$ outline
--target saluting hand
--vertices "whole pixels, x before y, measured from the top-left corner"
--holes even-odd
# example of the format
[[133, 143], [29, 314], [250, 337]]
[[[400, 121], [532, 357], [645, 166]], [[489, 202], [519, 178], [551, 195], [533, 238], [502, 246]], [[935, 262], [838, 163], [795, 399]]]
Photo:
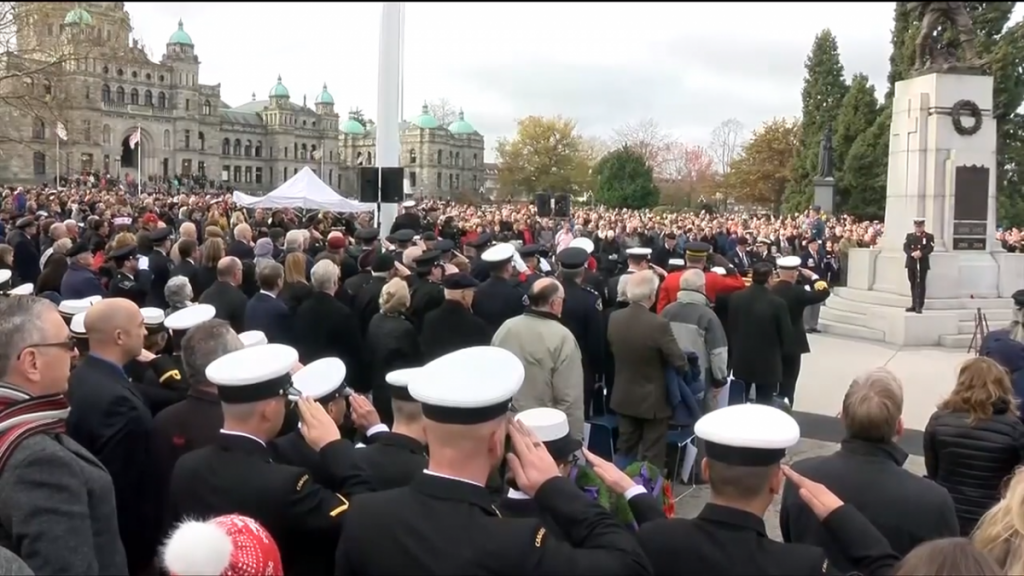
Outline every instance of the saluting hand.
[[351, 408], [351, 413], [353, 422], [360, 431], [365, 432], [374, 426], [381, 424], [380, 416], [370, 401], [363, 396], [357, 394], [350, 396], [348, 400]]
[[320, 404], [311, 398], [304, 396], [297, 403], [300, 420], [300, 432], [311, 447], [318, 451], [328, 444], [340, 438], [340, 431], [337, 425]]
[[558, 467], [541, 441], [537, 438], [535, 434], [519, 422], [510, 417], [509, 433], [514, 453], [507, 456], [507, 462], [521, 491], [532, 497], [543, 483], [552, 478], [559, 476]]
[[819, 520], [823, 520], [838, 508], [844, 505], [843, 501], [833, 494], [828, 488], [801, 475], [788, 466], [783, 465], [782, 469], [787, 479], [797, 486], [801, 499], [810, 507]]
[[616, 466], [612, 463], [605, 460], [584, 448], [583, 453], [591, 468], [601, 481], [605, 483], [611, 490], [620, 495], [624, 495], [626, 491], [637, 485], [634, 481]]

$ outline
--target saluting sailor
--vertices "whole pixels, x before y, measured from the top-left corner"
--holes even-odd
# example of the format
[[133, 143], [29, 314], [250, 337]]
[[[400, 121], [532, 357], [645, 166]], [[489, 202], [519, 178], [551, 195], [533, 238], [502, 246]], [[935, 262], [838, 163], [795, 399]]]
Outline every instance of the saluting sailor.
[[[165, 323], [165, 313], [157, 308], [140, 308], [146, 331], [142, 355], [125, 366], [125, 372], [136, 385], [139, 392], [154, 416], [164, 409], [180, 401], [184, 400], [188, 391], [180, 355], [168, 354], [164, 353], [169, 335]], [[191, 327], [209, 319], [203, 313], [205, 309], [198, 306], [182, 309], [200, 313], [188, 319]], [[179, 323], [185, 320], [186, 314], [179, 316], [175, 314]], [[175, 326], [183, 325], [176, 322]]]
[[138, 257], [136, 245], [131, 244], [110, 252], [110, 256], [117, 270], [109, 289], [110, 297], [117, 297], [129, 299], [141, 308], [145, 306], [147, 295], [146, 287], [136, 279], [138, 272]]
[[[224, 414], [224, 425], [216, 444], [187, 453], [177, 461], [170, 482], [171, 520], [176, 522], [186, 517], [208, 518], [233, 512], [254, 518], [269, 531], [279, 546], [285, 574], [333, 574], [323, 543], [336, 540], [349, 505], [349, 496], [321, 486], [312, 480], [308, 471], [292, 466], [274, 463], [267, 444], [277, 433], [283, 421], [288, 396], [296, 394], [290, 373], [298, 361], [298, 352], [285, 345], [269, 344], [238, 350], [215, 360], [206, 369], [207, 379], [216, 386]], [[319, 455], [331, 473], [350, 469], [353, 465], [351, 444], [341, 441], [339, 428], [319, 403], [309, 398], [299, 400], [303, 435]]]
[[[428, 468], [407, 487], [364, 495], [351, 511], [337, 551], [336, 574], [352, 575], [421, 574], [602, 574], [649, 575], [651, 570], [633, 535], [607, 511], [587, 497], [572, 481], [559, 475], [558, 467], [540, 440], [520, 423], [509, 425], [508, 410], [512, 399], [522, 384], [526, 372], [516, 355], [498, 347], [475, 347], [457, 351], [433, 361], [416, 372], [409, 384], [409, 394], [423, 405], [425, 433], [430, 452]], [[489, 474], [505, 457], [506, 435], [510, 435], [515, 455], [509, 457], [519, 490], [533, 498], [541, 512], [565, 534], [572, 534], [572, 545], [550, 535], [544, 523], [536, 519], [502, 518], [485, 486]]]
[[380, 491], [407, 486], [427, 467], [427, 454], [422, 407], [408, 392], [409, 382], [418, 369], [409, 368], [389, 372], [385, 377], [389, 393], [394, 420], [391, 431], [386, 430], [368, 436], [366, 445], [357, 445], [356, 458], [376, 491]]
[[514, 269], [513, 261], [517, 255], [516, 248], [510, 243], [501, 243], [490, 248], [480, 257], [489, 274], [487, 279], [477, 287], [473, 303], [473, 313], [487, 323], [491, 337], [506, 320], [521, 315], [528, 304], [527, 294], [521, 287], [512, 284]]
[[711, 499], [694, 519], [665, 519], [641, 524], [638, 539], [656, 575], [755, 574], [835, 574], [823, 550], [812, 546], [777, 542], [768, 537], [763, 517], [775, 496], [781, 493], [784, 476], [798, 485], [801, 495], [839, 546], [862, 563], [856, 567], [863, 574], [888, 574], [900, 559], [891, 550], [886, 539], [853, 507], [844, 505], [822, 485], [808, 480], [780, 465], [788, 450], [800, 440], [799, 426], [791, 416], [776, 408], [757, 404], [740, 404], [716, 410], [702, 417], [695, 425], [695, 435], [704, 441], [707, 456], [700, 464], [703, 477], [710, 479]]
[[[831, 294], [828, 284], [809, 269], [801, 268], [801, 258], [797, 256], [788, 256], [777, 259], [779, 279], [771, 288], [772, 293], [786, 302], [794, 337], [788, 340], [790, 348], [782, 351], [782, 375], [778, 395], [786, 400], [791, 408], [794, 404], [795, 390], [800, 371], [802, 355], [810, 352], [809, 344], [804, 326], [804, 312], [807, 307], [823, 303]], [[797, 285], [797, 281], [801, 276], [808, 282], [804, 285]]]

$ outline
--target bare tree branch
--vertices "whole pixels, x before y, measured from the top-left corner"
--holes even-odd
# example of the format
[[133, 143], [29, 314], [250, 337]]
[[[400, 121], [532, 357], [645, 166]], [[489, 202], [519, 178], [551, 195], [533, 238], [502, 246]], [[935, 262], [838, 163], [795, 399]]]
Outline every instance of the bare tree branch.
[[745, 137], [745, 126], [735, 118], [729, 118], [721, 123], [712, 131], [709, 152], [715, 163], [715, 167], [720, 174], [724, 174], [728, 172], [734, 159], [740, 154]]
[[443, 126], [447, 127], [458, 118], [458, 111], [447, 98], [440, 98], [428, 103], [428, 109], [431, 115]]
[[593, 164], [600, 160], [604, 155], [613, 150], [614, 146], [605, 138], [598, 136], [585, 136], [582, 141], [582, 147], [584, 152], [587, 156], [589, 161]]
[[629, 147], [644, 157], [648, 164], [655, 172], [659, 171], [664, 160], [664, 155], [670, 139], [660, 128], [656, 121], [651, 118], [648, 118], [634, 123], [628, 123], [614, 131], [616, 145]]

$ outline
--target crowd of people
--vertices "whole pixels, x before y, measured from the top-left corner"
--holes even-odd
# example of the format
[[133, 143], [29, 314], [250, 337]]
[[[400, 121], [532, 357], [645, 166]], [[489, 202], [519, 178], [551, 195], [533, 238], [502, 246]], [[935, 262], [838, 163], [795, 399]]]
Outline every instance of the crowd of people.
[[[1014, 325], [986, 337], [980, 357], [964, 365], [952, 395], [939, 406], [925, 434], [927, 479], [902, 470], [903, 394], [899, 381], [885, 369], [871, 370], [852, 382], [840, 408], [848, 436], [835, 454], [783, 464], [801, 431], [789, 412], [819, 307], [844, 280], [849, 248], [875, 246], [884, 225], [810, 210], [802, 216], [575, 207], [568, 219], [539, 215], [532, 204], [464, 205], [441, 201], [409, 201], [389, 229], [377, 228], [372, 215], [239, 208], [220, 192], [149, 185], [141, 190], [83, 177], [59, 189], [6, 189], [0, 209], [0, 502], [0, 571], [15, 574], [571, 574], [760, 574], [781, 573], [1012, 574], [1024, 572], [1024, 532], [1016, 515], [1024, 489], [1024, 431], [1018, 398], [1024, 391], [1024, 290], [1017, 295]], [[711, 500], [694, 519], [672, 518], [672, 487], [679, 482], [710, 484]], [[762, 516], [780, 494], [783, 543], [768, 539]], [[701, 456], [691, 468], [675, 453], [691, 449]], [[1019, 230], [999, 236], [1008, 248], [1019, 242]]]

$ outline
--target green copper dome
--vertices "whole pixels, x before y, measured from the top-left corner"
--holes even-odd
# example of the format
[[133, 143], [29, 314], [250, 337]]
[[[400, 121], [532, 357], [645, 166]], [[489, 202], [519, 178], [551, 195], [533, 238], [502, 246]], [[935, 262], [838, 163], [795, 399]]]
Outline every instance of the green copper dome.
[[350, 112], [347, 121], [342, 124], [340, 128], [341, 132], [345, 134], [361, 136], [365, 134], [365, 128], [355, 117], [354, 113]]
[[428, 105], [424, 103], [420, 116], [413, 120], [413, 124], [422, 129], [435, 129], [440, 127], [440, 124], [436, 118], [430, 114]]
[[179, 20], [177, 31], [173, 33], [168, 42], [170, 44], [176, 44], [193, 45], [193, 42], [190, 36], [183, 30], [183, 21]]
[[314, 104], [325, 104], [334, 105], [335, 103], [333, 96], [328, 92], [326, 83], [324, 83], [322, 91], [315, 100]]
[[73, 24], [87, 25], [92, 25], [93, 21], [91, 16], [85, 9], [75, 7], [76, 8], [68, 12], [64, 20], [64, 24], [68, 25]]
[[281, 75], [278, 75], [276, 84], [271, 90], [269, 94], [269, 98], [274, 98], [278, 97], [283, 98], [288, 98], [290, 95], [288, 89], [283, 85]]
[[452, 134], [463, 135], [474, 134], [476, 131], [473, 126], [464, 119], [464, 114], [462, 110], [460, 110], [457, 121], [453, 122], [448, 128]]

